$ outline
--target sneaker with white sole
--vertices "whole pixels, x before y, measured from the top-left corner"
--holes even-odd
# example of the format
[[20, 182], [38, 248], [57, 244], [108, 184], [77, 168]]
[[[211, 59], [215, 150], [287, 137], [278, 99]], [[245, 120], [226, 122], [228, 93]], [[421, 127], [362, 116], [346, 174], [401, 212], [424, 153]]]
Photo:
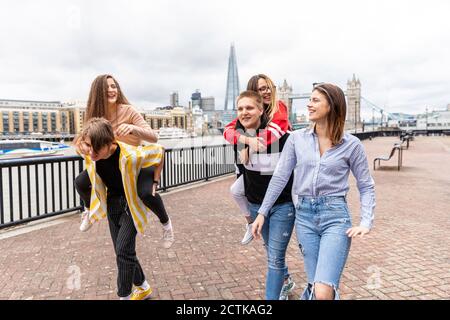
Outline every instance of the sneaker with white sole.
[[145, 290], [144, 289], [140, 287], [135, 287], [137, 288], [133, 290], [130, 300], [145, 300], [150, 299], [152, 293], [152, 289], [151, 287], [147, 287], [149, 288]]
[[79, 229], [80, 227], [80, 231], [85, 232], [89, 230], [92, 226], [92, 224], [90, 221], [89, 216], [89, 212], [90, 211], [86, 210], [81, 214], [81, 223]]
[[165, 230], [164, 228], [163, 231], [162, 244], [165, 249], [169, 249], [172, 245], [174, 241], [174, 237], [173, 228], [172, 228]]
[[291, 294], [296, 285], [294, 281], [292, 279], [290, 275], [287, 280], [287, 282], [284, 282], [279, 298], [279, 300], [288, 300], [289, 293], [290, 294]]
[[252, 223], [246, 225], [246, 231], [244, 236], [241, 242], [243, 245], [247, 245], [249, 243], [253, 240], [252, 229]]

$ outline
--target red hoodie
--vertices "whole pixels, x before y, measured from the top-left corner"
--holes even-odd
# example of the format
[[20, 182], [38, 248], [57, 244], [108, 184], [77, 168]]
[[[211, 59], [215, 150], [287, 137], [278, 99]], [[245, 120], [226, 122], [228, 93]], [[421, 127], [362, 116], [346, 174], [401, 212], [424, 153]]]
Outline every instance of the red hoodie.
[[[272, 121], [267, 125], [266, 129], [260, 131], [257, 137], [262, 137], [266, 143], [266, 146], [271, 144], [276, 141], [284, 135], [286, 131], [291, 130], [291, 126], [288, 119], [288, 115], [287, 108], [283, 101], [279, 100], [278, 103], [278, 111], [274, 115]], [[237, 144], [239, 138], [241, 134], [235, 129], [238, 118], [236, 118], [226, 126], [223, 133], [224, 137], [229, 143], [233, 144]]]

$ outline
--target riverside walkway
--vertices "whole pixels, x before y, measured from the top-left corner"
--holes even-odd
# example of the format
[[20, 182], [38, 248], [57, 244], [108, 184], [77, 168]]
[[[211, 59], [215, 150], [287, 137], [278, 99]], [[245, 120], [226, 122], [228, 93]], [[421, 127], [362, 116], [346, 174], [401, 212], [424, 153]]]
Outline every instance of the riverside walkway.
[[[348, 261], [341, 280], [341, 299], [450, 299], [450, 137], [417, 137], [403, 153], [403, 167], [397, 172], [396, 156], [372, 173], [376, 184], [377, 203], [374, 230], [367, 236], [353, 241]], [[173, 222], [176, 241], [168, 251], [160, 246], [161, 226], [154, 216], [143, 237], [138, 235], [137, 250], [141, 264], [154, 291], [153, 299], [263, 299], [266, 268], [265, 252], [261, 241], [254, 241], [244, 247], [240, 243], [244, 230], [244, 220], [230, 196], [228, 190], [235, 177], [230, 176], [162, 194]], [[79, 214], [69, 214], [63, 216], [10, 229], [0, 231], [0, 299], [116, 299], [116, 263], [106, 219], [96, 224], [86, 234], [79, 231]], [[292, 275], [297, 285], [290, 299], [297, 299], [306, 283], [305, 275], [294, 232], [287, 254], [287, 261]], [[384, 137], [363, 142], [367, 152], [371, 171], [374, 158], [387, 153], [398, 138]], [[359, 199], [353, 176], [348, 200], [354, 223], [359, 221]]]

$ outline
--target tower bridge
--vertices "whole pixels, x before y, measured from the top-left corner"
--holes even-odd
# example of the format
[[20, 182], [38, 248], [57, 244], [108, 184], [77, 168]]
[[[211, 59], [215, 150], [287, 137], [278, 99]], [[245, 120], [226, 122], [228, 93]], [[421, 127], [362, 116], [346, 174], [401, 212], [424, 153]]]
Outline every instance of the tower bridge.
[[[361, 108], [371, 108], [373, 116], [372, 117], [372, 124], [375, 124], [374, 115], [375, 111], [380, 114], [380, 127], [383, 123], [383, 119], [387, 118], [396, 119], [396, 116], [385, 109], [378, 106], [361, 95], [361, 82], [356, 77], [354, 73], [352, 79], [347, 81], [347, 88], [344, 92], [346, 97], [347, 105], [346, 125], [345, 126], [347, 130], [357, 130], [363, 127], [364, 123], [361, 119]], [[305, 100], [310, 99], [311, 93], [294, 93], [291, 86], [289, 86], [285, 79], [283, 83], [279, 88], [278, 93], [279, 98], [285, 102], [288, 108], [289, 116], [290, 121], [296, 129], [302, 127], [302, 124], [297, 122], [296, 115], [293, 111], [293, 100]]]

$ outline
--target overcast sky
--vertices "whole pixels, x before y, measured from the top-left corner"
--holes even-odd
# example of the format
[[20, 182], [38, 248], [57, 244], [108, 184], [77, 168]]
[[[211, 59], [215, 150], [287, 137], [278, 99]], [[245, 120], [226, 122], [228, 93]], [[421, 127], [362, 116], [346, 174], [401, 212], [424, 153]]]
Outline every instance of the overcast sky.
[[[187, 105], [192, 92], [199, 88], [203, 96], [215, 96], [216, 108], [223, 109], [230, 44], [235, 42], [241, 90], [245, 88], [248, 79], [255, 73], [267, 73], [279, 86], [285, 78], [297, 93], [310, 92], [312, 83], [322, 81], [335, 83], [345, 90], [347, 81], [355, 73], [362, 83], [362, 96], [391, 112], [415, 113], [424, 111], [426, 106], [432, 109], [444, 109], [450, 101], [450, 0], [345, 0], [341, 1], [247, 0], [208, 1], [204, 0], [113, 0], [70, 1], [66, 0], [0, 0], [0, 98], [7, 99], [54, 100], [86, 100], [92, 80], [99, 74], [110, 73], [115, 76], [129, 100], [138, 107], [152, 108], [169, 104], [169, 94], [178, 90], [181, 104]], [[306, 101], [295, 101], [300, 113], [305, 110]], [[364, 114], [371, 114], [370, 107], [363, 104]]]

